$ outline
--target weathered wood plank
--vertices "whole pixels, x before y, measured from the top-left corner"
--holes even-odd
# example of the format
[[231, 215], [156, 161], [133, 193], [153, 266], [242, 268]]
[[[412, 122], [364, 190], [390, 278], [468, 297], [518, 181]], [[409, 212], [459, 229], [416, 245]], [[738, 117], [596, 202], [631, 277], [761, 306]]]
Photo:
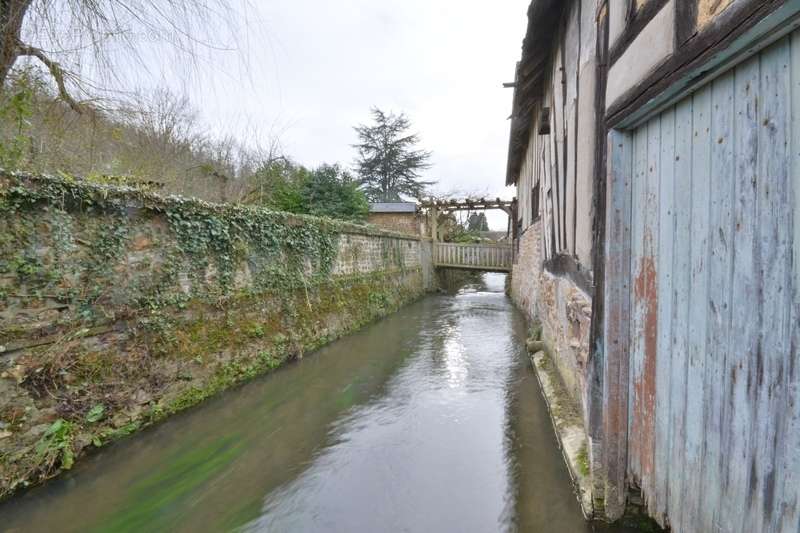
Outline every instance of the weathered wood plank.
[[657, 213], [658, 171], [660, 156], [661, 131], [659, 118], [655, 118], [634, 133], [634, 169], [632, 235], [632, 264], [631, 268], [633, 281], [631, 375], [631, 387], [629, 392], [632, 403], [631, 416], [631, 438], [629, 458], [634, 479], [639, 482], [646, 499], [652, 498], [655, 425], [655, 372], [657, 317], [657, 300], [654, 235], [658, 229]]
[[773, 531], [779, 513], [776, 489], [782, 485], [782, 473], [776, 466], [781, 460], [782, 445], [785, 438], [786, 416], [775, 416], [785, 410], [790, 343], [790, 310], [791, 250], [790, 221], [792, 217], [792, 204], [788, 182], [789, 161], [788, 144], [790, 133], [788, 116], [790, 96], [790, 40], [785, 38], [762, 53], [761, 64], [761, 104], [762, 114], [759, 126], [759, 178], [757, 183], [760, 260], [762, 311], [760, 319], [760, 340], [756, 354], [756, 363], [761, 366], [761, 372], [757, 374], [759, 393], [759, 410], [763, 409], [763, 429], [758, 436], [758, 464], [756, 468], [756, 492], [750, 501], [751, 507], [758, 515], [758, 523], [754, 524], [754, 531]]
[[550, 257], [549, 253], [549, 237], [548, 225], [549, 227], [548, 212], [549, 208], [547, 200], [548, 183], [547, 172], [545, 164], [545, 154], [544, 149], [547, 139], [543, 136], [540, 145], [540, 152], [537, 158], [537, 164], [540, 169], [540, 180], [539, 184], [540, 196], [539, 204], [540, 214], [540, 230], [541, 260], [546, 260]]
[[790, 164], [791, 168], [791, 184], [793, 191], [794, 204], [793, 229], [793, 285], [796, 290], [800, 289], [800, 31], [796, 31], [790, 36], [791, 42], [791, 57], [790, 61], [791, 77], [791, 97], [790, 104], [791, 130], [790, 134], [791, 144]]
[[675, 231], [676, 239], [674, 243], [671, 340], [672, 345], [670, 390], [671, 404], [670, 464], [669, 477], [669, 517], [674, 530], [680, 530], [683, 506], [686, 499], [685, 480], [687, 473], [685, 458], [688, 360], [688, 344], [687, 340], [691, 286], [690, 265], [691, 239], [686, 236], [691, 235], [691, 205], [692, 101], [690, 97], [675, 107], [675, 129], [674, 180], [673, 192], [675, 209]]
[[698, 496], [701, 492], [702, 454], [704, 443], [703, 408], [706, 397], [704, 374], [706, 347], [708, 288], [707, 256], [709, 251], [709, 231], [710, 165], [711, 143], [710, 131], [711, 121], [711, 86], [705, 86], [693, 96], [692, 168], [691, 231], [690, 263], [691, 267], [690, 280], [691, 285], [689, 315], [688, 342], [688, 360], [686, 422], [686, 470], [692, 474], [686, 477], [684, 491], [693, 496], [684, 501], [682, 521], [686, 524], [698, 524], [702, 509]]
[[551, 121], [552, 126], [551, 143], [551, 165], [555, 196], [554, 200], [554, 210], [556, 225], [556, 253], [560, 253], [565, 249], [564, 232], [564, 212], [563, 207], [564, 193], [562, 181], [566, 170], [562, 167], [564, 159], [563, 153], [564, 123], [563, 115], [564, 107], [562, 86], [564, 74], [563, 68], [563, 51], [561, 46], [557, 46], [555, 50], [553, 70], [551, 79], [555, 81], [552, 92]]
[[635, 293], [641, 295], [643, 319], [643, 347], [641, 375], [636, 391], [635, 399], [639, 402], [642, 415], [641, 426], [643, 430], [641, 452], [642, 478], [642, 487], [648, 507], [653, 508], [655, 497], [654, 471], [656, 428], [656, 370], [658, 319], [657, 254], [657, 244], [659, 223], [658, 214], [659, 171], [661, 151], [661, 119], [657, 117], [649, 122], [647, 129], [647, 163], [645, 171], [644, 192], [644, 210], [640, 277], [635, 280]]
[[732, 242], [734, 237], [733, 210], [734, 159], [733, 145], [734, 73], [730, 72], [712, 83], [711, 106], [711, 155], [709, 225], [710, 252], [708, 256], [708, 264], [707, 345], [705, 361], [705, 381], [706, 399], [703, 403], [703, 414], [705, 434], [705, 445], [703, 449], [703, 477], [701, 481], [704, 498], [701, 521], [698, 525], [702, 530], [713, 531], [718, 527], [721, 517], [719, 513], [722, 487], [721, 464], [721, 434], [724, 417], [731, 412], [723, 406], [727, 379], [725, 370], [731, 321], [732, 296], [731, 291]]
[[669, 505], [669, 481], [671, 450], [671, 423], [672, 419], [671, 406], [672, 336], [673, 272], [675, 228], [675, 207], [674, 203], [675, 171], [675, 130], [676, 112], [672, 107], [661, 115], [661, 138], [659, 168], [658, 243], [657, 253], [658, 325], [656, 371], [656, 419], [654, 500], [651, 510], [663, 526]]
[[797, 531], [800, 520], [800, 356], [797, 349], [800, 344], [800, 248], [800, 32], [795, 32], [791, 38], [791, 76], [790, 123], [791, 151], [789, 156], [790, 174], [790, 186], [793, 199], [793, 225], [792, 229], [793, 265], [794, 269], [791, 284], [791, 340], [789, 358], [786, 410], [787, 438], [784, 446], [783, 459], [780, 465], [784, 473], [781, 494], [782, 513], [776, 525], [776, 531], [787, 532]]
[[563, 42], [565, 43], [564, 62], [566, 76], [564, 109], [565, 131], [565, 153], [566, 157], [564, 186], [565, 196], [565, 226], [566, 250], [571, 255], [576, 256], [576, 210], [578, 134], [577, 130], [578, 120], [579, 77], [580, 73], [579, 65], [580, 47], [580, 2], [573, 2], [568, 5], [568, 12]]
[[641, 424], [644, 419], [643, 405], [637, 394], [637, 388], [643, 379], [645, 302], [643, 296], [638, 289], [638, 281], [642, 276], [643, 250], [646, 194], [648, 141], [648, 126], [644, 125], [633, 134], [633, 176], [631, 188], [632, 193], [631, 236], [631, 265], [630, 269], [633, 291], [631, 295], [631, 333], [629, 396], [631, 407], [629, 411], [629, 450], [628, 457], [630, 473], [636, 483], [641, 483], [642, 471], [642, 446], [645, 436], [645, 431]]
[[750, 468], [755, 452], [750, 445], [753, 420], [750, 396], [753, 386], [751, 375], [757, 339], [757, 326], [755, 317], [757, 301], [755, 250], [756, 246], [756, 208], [755, 185], [757, 178], [758, 143], [758, 107], [757, 103], [760, 72], [760, 58], [755, 57], [736, 69], [734, 84], [735, 97], [733, 118], [735, 154], [733, 219], [734, 223], [731, 290], [736, 299], [731, 306], [731, 329], [728, 347], [726, 378], [731, 384], [726, 393], [726, 409], [732, 413], [729, 425], [724, 428], [721, 445], [727, 457], [724, 475], [720, 520], [723, 531], [742, 531], [743, 526], [741, 514], [745, 506]]
[[554, 253], [554, 228], [553, 193], [552, 186], [553, 188], [551, 157], [551, 135], [546, 135], [543, 140], [542, 155], [543, 175], [544, 177], [542, 190], [543, 192], [545, 210], [543, 212], [543, 221], [546, 223], [543, 225], [545, 246], [545, 259], [549, 259], [553, 257]]
[[606, 311], [603, 328], [605, 342], [603, 366], [603, 425], [606, 438], [603, 451], [606, 514], [613, 520], [624, 513], [626, 493], [629, 359], [630, 277], [632, 140], [629, 134], [613, 131], [608, 134], [608, 164], [606, 212], [606, 282], [604, 294], [604, 307]]

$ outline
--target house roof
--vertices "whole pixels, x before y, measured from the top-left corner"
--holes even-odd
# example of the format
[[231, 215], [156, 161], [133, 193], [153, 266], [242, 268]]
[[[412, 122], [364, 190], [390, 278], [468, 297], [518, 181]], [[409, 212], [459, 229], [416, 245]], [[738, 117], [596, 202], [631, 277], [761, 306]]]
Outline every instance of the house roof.
[[387, 203], [370, 203], [370, 212], [375, 213], [416, 213], [416, 204], [412, 202], [389, 202]]
[[566, 1], [561, 0], [532, 0], [528, 10], [528, 25], [526, 35], [523, 42], [521, 59], [517, 64], [515, 79], [515, 87], [512, 108], [506, 181], [507, 186], [516, 183], [529, 140], [532, 123], [533, 106], [542, 96], [547, 73], [559, 26], [559, 22]]

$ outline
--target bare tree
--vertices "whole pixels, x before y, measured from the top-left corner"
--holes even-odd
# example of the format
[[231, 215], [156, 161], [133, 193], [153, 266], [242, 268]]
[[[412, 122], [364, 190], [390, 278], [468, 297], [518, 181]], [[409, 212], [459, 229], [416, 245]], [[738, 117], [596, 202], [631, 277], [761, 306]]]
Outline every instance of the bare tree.
[[[14, 64], [21, 58], [27, 57], [39, 62], [50, 74], [61, 99], [76, 111], [81, 112], [78, 94], [88, 94], [113, 80], [133, 62], [138, 62], [145, 69], [149, 68], [141, 54], [143, 40], [158, 40], [183, 57], [172, 64], [196, 65], [198, 48], [233, 49], [236, 41], [236, 20], [228, 0], [0, 0], [0, 92]], [[81, 71], [87, 68], [93, 73], [90, 77]]]
[[20, 54], [18, 48], [21, 43], [21, 34], [22, 24], [25, 17], [30, 6], [31, 0], [0, 0], [0, 85], [4, 84], [9, 72], [16, 61]]
[[14, 69], [7, 81], [6, 94], [0, 94], [0, 166], [33, 172], [65, 173], [110, 183], [144, 184], [157, 187], [163, 192], [195, 197], [211, 201], [253, 201], [266, 195], [269, 185], [262, 170], [285, 160], [276, 129], [266, 132], [255, 126], [245, 135], [219, 135], [207, 131], [196, 108], [183, 95], [161, 88], [130, 93], [121, 101], [100, 110], [90, 104], [78, 114], [59, 98], [47, 81], [47, 74], [36, 69], [23, 67]]

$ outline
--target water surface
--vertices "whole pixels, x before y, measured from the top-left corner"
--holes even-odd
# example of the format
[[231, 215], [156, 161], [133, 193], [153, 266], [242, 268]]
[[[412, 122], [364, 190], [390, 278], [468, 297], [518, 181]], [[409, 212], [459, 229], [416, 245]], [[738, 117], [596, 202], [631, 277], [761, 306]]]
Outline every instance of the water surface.
[[538, 532], [589, 532], [592, 528], [583, 521], [536, 382], [524, 351], [525, 323], [503, 292], [504, 275], [486, 274], [481, 283], [470, 285], [455, 295], [433, 295], [284, 369], [232, 391], [86, 459], [69, 474], [0, 506], [0, 530], [11, 531], [176, 531], [488, 532], [514, 530]]

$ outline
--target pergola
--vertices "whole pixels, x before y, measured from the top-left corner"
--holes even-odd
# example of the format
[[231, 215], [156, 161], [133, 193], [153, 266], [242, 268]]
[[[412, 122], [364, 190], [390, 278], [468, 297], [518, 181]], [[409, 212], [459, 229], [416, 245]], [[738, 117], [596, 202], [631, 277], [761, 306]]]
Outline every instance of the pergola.
[[500, 198], [490, 199], [481, 198], [479, 199], [449, 200], [435, 200], [423, 201], [420, 207], [429, 211], [431, 222], [431, 235], [434, 241], [438, 241], [438, 217], [440, 213], [447, 214], [458, 211], [479, 211], [493, 209], [503, 210], [509, 216], [509, 226], [513, 237], [516, 238], [516, 224], [512, 223], [516, 219], [517, 202], [516, 198], [512, 200], [501, 200]]

